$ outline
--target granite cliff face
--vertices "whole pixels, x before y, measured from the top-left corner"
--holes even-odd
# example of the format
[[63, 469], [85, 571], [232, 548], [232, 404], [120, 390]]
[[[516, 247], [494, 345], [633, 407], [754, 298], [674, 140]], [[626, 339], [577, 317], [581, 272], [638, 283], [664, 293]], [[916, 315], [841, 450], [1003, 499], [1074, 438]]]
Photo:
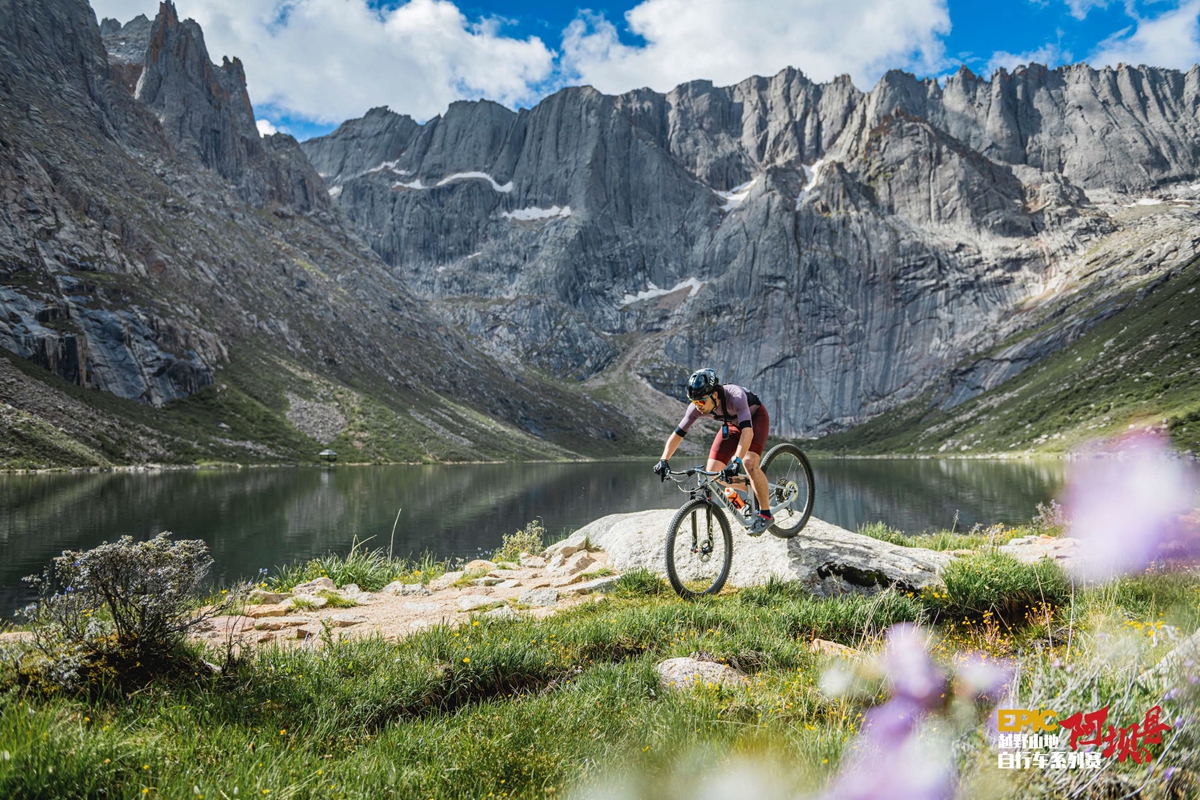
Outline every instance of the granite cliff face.
[[[793, 69], [726, 88], [695, 81], [663, 95], [645, 89], [613, 98], [586, 87], [562, 91], [519, 113], [488, 103], [458, 103], [424, 125], [382, 108], [302, 146], [341, 210], [394, 271], [495, 356], [597, 384], [643, 382], [678, 397], [682, 376], [702, 362], [772, 398], [773, 425], [784, 435], [805, 435], [852, 425], [940, 385], [941, 402], [961, 402], [1030, 363], [1017, 357], [1000, 368], [971, 368], [976, 357], [1028, 327], [1028, 305], [1076, 275], [1077, 256], [1118, 229], [1113, 213], [1142, 193], [1184, 192], [1169, 233], [1182, 247], [1164, 269], [1197, 249], [1186, 231], [1196, 223], [1189, 185], [1200, 175], [1200, 70], [1031, 68], [980, 79], [964, 69], [941, 85], [892, 71], [865, 95], [844, 78], [818, 85]], [[1072, 336], [1066, 326], [1024, 354], [1055, 349]]]
[[[516, 380], [430, 314], [332, 209], [324, 184], [290, 135], [258, 136], [240, 61], [212, 64], [196, 23], [179, 19], [172, 4], [163, 2], [156, 19], [98, 25], [85, 0], [0, 0], [0, 345], [14, 357], [0, 365], [0, 395], [5, 423], [0, 448], [3, 463], [31, 463], [27, 433], [42, 431], [66, 450], [65, 463], [105, 463], [110, 460], [268, 460], [310, 458], [320, 447], [305, 435], [341, 436], [339, 447], [365, 459], [533, 457], [620, 447], [627, 438], [613, 409], [530, 376]], [[48, 402], [30, 362], [56, 375], [73, 402]], [[70, 409], [100, 393], [136, 403], [103, 403], [85, 426]], [[480, 395], [497, 397], [482, 413], [463, 405]], [[333, 429], [307, 424], [313, 416], [341, 420]], [[138, 411], [138, 405], [164, 408], [161, 414]], [[80, 446], [60, 443], [64, 431]]]

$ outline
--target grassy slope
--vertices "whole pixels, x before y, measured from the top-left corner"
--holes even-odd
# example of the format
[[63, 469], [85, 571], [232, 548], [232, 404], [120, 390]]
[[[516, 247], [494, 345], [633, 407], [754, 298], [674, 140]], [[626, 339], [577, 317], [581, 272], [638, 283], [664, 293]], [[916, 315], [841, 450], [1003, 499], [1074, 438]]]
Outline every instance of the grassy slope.
[[[738, 758], [758, 761], [756, 773], [786, 787], [788, 796], [809, 793], [833, 772], [874, 696], [832, 700], [816, 688], [826, 660], [811, 653], [807, 643], [814, 636], [857, 647], [875, 647], [877, 635], [891, 623], [923, 617], [921, 602], [895, 594], [818, 600], [777, 583], [688, 604], [663, 593], [661, 582], [640, 580], [641, 593], [582, 606], [541, 621], [501, 622], [484, 619], [456, 630], [439, 627], [393, 644], [374, 639], [313, 650], [264, 649], [217, 680], [190, 678], [133, 694], [89, 699], [5, 692], [0, 704], [0, 795], [52, 797], [551, 797], [618, 774], [633, 797], [694, 797], [708, 770], [722, 769]], [[1026, 682], [1040, 674], [1067, 677], [1049, 665], [1056, 658], [1085, 659], [1090, 631], [1123, 629], [1151, 660], [1170, 649], [1161, 625], [1196, 625], [1197, 576], [1167, 575], [1128, 578], [1113, 586], [1081, 591], [1077, 599], [1075, 645], [1069, 656], [1058, 633], [1035, 623], [1015, 636], [987, 621], [936, 625], [933, 650], [947, 663], [967, 649], [1023, 658]], [[659, 688], [654, 663], [700, 651], [737, 665], [751, 676], [745, 686], [673, 692]], [[1033, 774], [986, 774], [996, 757], [968, 735], [961, 757], [973, 782], [987, 776], [1001, 782], [1000, 793], [975, 793], [968, 796], [1030, 796], [1007, 782]], [[1178, 765], [1193, 741], [1177, 743], [1172, 759], [1157, 766]], [[1140, 777], [1145, 769], [1129, 763], [1109, 771]], [[1138, 685], [1132, 703], [1147, 703], [1147, 688]]]
[[[1195, 260], [1143, 298], [1089, 331], [1074, 343], [995, 388], [949, 410], [933, 408], [928, 394], [851, 430], [823, 438], [812, 448], [819, 451], [866, 454], [903, 453], [922, 454], [1063, 453], [1088, 440], [1116, 436], [1130, 430], [1166, 426], [1179, 449], [1200, 451], [1200, 291], [1200, 262]], [[1139, 289], [1135, 285], [1125, 290], [1132, 295]]]
[[[301, 432], [286, 418], [289, 392], [304, 397], [315, 397], [317, 382], [348, 422], [346, 429], [329, 445], [347, 462], [418, 462], [572, 458], [605, 454], [609, 443], [571, 442], [579, 449], [571, 451], [432, 393], [410, 394], [388, 389], [381, 397], [378, 389], [345, 387], [291, 367], [269, 355], [242, 349], [216, 375], [217, 384], [160, 409], [73, 385], [4, 350], [0, 354], [27, 383], [78, 402], [110, 424], [90, 430], [52, 408], [40, 416], [0, 402], [0, 468], [80, 467], [122, 465], [149, 461], [170, 464], [239, 463], [310, 463], [325, 446]], [[412, 407], [437, 424], [437, 429], [425, 425], [407, 413]]]

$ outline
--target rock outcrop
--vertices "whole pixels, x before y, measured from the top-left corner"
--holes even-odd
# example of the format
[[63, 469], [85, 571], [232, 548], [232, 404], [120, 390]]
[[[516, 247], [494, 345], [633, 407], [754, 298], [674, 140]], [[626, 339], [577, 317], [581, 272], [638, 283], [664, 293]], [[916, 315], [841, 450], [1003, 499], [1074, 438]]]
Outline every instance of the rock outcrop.
[[[813, 517], [796, 537], [784, 540], [768, 535], [749, 537], [740, 525], [730, 523], [733, 534], [733, 558], [727, 585], [733, 587], [760, 585], [775, 579], [799, 583], [816, 594], [830, 597], [848, 593], [874, 594], [890, 586], [913, 592], [941, 583], [939, 573], [952, 559], [951, 555], [939, 551], [896, 545], [852, 532]], [[547, 556], [552, 558], [565, 548], [579, 548], [585, 541], [607, 552], [609, 568], [622, 573], [642, 567], [665, 577], [665, 539], [675, 508], [605, 516], [579, 529], [568, 538], [547, 548]]]

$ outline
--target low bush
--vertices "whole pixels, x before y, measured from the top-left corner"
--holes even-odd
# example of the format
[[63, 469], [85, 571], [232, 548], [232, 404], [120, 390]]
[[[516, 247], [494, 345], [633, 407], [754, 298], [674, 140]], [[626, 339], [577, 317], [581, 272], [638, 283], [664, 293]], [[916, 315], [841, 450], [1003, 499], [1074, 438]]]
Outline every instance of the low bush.
[[663, 595], [671, 591], [666, 583], [653, 572], [644, 568], [638, 568], [623, 574], [615, 583], [612, 590], [613, 594], [619, 597], [642, 597]]
[[545, 530], [540, 520], [534, 520], [527, 524], [523, 530], [504, 535], [502, 545], [493, 555], [493, 561], [518, 562], [521, 554], [525, 552], [538, 556], [544, 549]]
[[974, 554], [953, 560], [943, 572], [944, 589], [929, 589], [922, 593], [921, 600], [935, 615], [957, 618], [979, 619], [988, 611], [1010, 625], [1020, 623], [1031, 610], [1064, 606], [1070, 599], [1071, 591], [1070, 580], [1054, 562], [1044, 559], [1034, 564], [1025, 564], [1009, 555], [993, 551]]
[[272, 589], [290, 591], [295, 585], [323, 577], [329, 577], [339, 586], [355, 584], [365, 591], [374, 592], [397, 580], [408, 583], [424, 583], [446, 572], [447, 564], [427, 554], [415, 560], [389, 557], [382, 549], [368, 550], [356, 541], [347, 555], [331, 553], [302, 563], [278, 568], [267, 582]]
[[248, 587], [223, 592], [217, 605], [203, 605], [205, 579], [212, 562], [206, 543], [199, 540], [172, 541], [168, 532], [139, 543], [127, 536], [88, 551], [63, 551], [41, 575], [25, 579], [37, 587], [40, 599], [20, 612], [33, 632], [33, 643], [40, 657], [21, 667], [25, 679], [46, 687], [76, 689], [98, 680], [137, 681], [196, 662], [196, 657], [184, 646], [188, 635], [207, 619], [240, 602]]

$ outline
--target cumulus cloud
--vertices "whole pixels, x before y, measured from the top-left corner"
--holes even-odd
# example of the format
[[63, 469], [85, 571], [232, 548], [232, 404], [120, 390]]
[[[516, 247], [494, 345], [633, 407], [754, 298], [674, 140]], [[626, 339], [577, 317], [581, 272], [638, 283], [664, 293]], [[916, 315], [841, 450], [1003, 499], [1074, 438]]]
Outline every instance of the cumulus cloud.
[[1200, 61], [1200, 0], [1190, 0], [1153, 18], [1139, 17], [1131, 4], [1127, 9], [1135, 24], [1114, 34], [1101, 42], [1087, 61], [1095, 66], [1124, 64], [1137, 65], [1142, 64], [1186, 70]]
[[[176, 0], [179, 15], [193, 18], [202, 26], [210, 54], [217, 62], [222, 55], [239, 56], [245, 64], [251, 97], [256, 104], [269, 104], [287, 113], [330, 123], [359, 116], [372, 106], [388, 105], [422, 119], [441, 113], [455, 99], [485, 97], [511, 105], [536, 99], [532, 89], [549, 78], [555, 55], [536, 37], [522, 40], [504, 36], [496, 19], [470, 20], [449, 0], [410, 0], [392, 9], [372, 9], [365, 0]], [[154, 17], [158, 0], [92, 0], [97, 15], [126, 21], [140, 12]]]
[[582, 12], [564, 33], [562, 61], [564, 76], [611, 93], [646, 86], [662, 91], [694, 79], [708, 79], [720, 84], [732, 84], [753, 74], [771, 75], [788, 66], [796, 66], [818, 81], [849, 73], [859, 86], [869, 86], [888, 68], [905, 68], [928, 74], [944, 67], [942, 36], [950, 31], [950, 19], [945, 0], [760, 0], [752, 4], [737, 0], [645, 0], [624, 15], [630, 30], [646, 42], [641, 47], [620, 43], [615, 25], [603, 16]]
[[1109, 4], [1109, 0], [1065, 0], [1071, 15], [1078, 20], [1084, 20], [1092, 8], [1106, 8]]
[[256, 120], [257, 130], [261, 136], [266, 136], [273, 135], [280, 132], [270, 120], [260, 118]]
[[1035, 63], [1053, 68], [1070, 62], [1072, 58], [1071, 51], [1062, 49], [1057, 43], [1048, 43], [1040, 48], [1019, 54], [1015, 54], [1004, 51], [998, 51], [993, 54], [987, 65], [987, 74], [992, 75], [999, 67], [1011, 71], [1019, 65], [1027, 65]]

